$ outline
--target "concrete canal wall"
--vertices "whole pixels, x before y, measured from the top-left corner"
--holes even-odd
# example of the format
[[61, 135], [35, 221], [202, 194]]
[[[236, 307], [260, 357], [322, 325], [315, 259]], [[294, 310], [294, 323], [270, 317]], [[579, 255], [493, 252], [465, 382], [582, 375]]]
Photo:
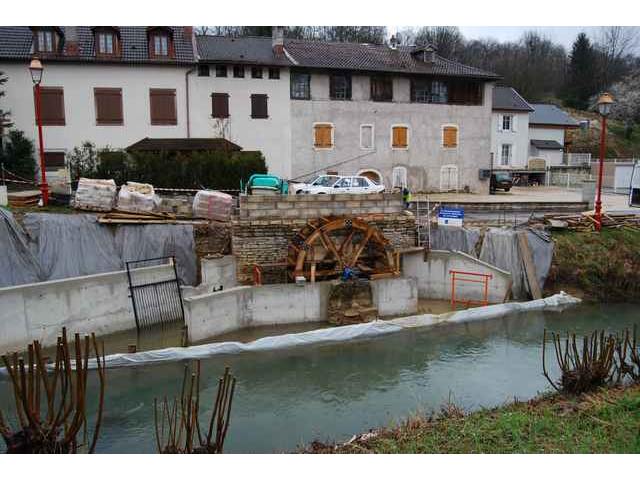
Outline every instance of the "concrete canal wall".
[[[87, 334], [95, 331], [98, 336], [135, 328], [135, 320], [131, 300], [129, 296], [127, 275], [126, 271], [113, 272], [9, 287], [0, 289], [0, 353], [21, 350], [34, 340], [39, 340], [44, 347], [54, 345], [62, 327], [66, 327], [69, 332]], [[173, 274], [173, 266], [168, 265], [135, 269], [136, 281], [155, 281], [164, 279]]]
[[[291, 284], [283, 284], [256, 286], [241, 286], [217, 292], [198, 295], [184, 299], [185, 317], [190, 342], [195, 342], [228, 332], [243, 328], [267, 325], [326, 321], [328, 301], [332, 282], [318, 282], [301, 285]], [[409, 315], [417, 312], [418, 292], [415, 280], [404, 278], [391, 278], [372, 281], [373, 306], [377, 308], [379, 315]]]

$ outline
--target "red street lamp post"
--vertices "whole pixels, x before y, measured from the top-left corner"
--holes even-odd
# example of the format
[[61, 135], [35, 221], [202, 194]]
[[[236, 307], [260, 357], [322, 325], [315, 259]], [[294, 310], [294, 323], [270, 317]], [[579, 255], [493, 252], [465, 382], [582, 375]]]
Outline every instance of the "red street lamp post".
[[49, 195], [49, 191], [46, 179], [46, 172], [44, 151], [42, 125], [41, 112], [41, 97], [40, 84], [42, 79], [43, 69], [42, 62], [35, 56], [30, 62], [29, 69], [34, 86], [35, 94], [36, 120], [38, 128], [40, 165], [41, 177], [40, 189], [41, 190], [43, 206], [48, 205]]
[[607, 117], [611, 110], [614, 100], [612, 96], [608, 93], [602, 93], [598, 99], [597, 104], [598, 111], [601, 116], [601, 130], [599, 166], [596, 198], [595, 205], [595, 210], [596, 230], [601, 232], [602, 224], [602, 200], [601, 202], [604, 163], [604, 159], [606, 147], [606, 139]]

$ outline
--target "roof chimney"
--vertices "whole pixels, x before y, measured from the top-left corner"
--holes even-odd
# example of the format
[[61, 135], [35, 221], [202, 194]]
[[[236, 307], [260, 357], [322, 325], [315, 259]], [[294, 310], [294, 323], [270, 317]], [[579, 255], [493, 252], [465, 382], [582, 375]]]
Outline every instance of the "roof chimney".
[[64, 50], [66, 55], [71, 56], [78, 56], [80, 53], [80, 49], [79, 45], [78, 38], [77, 26], [65, 26], [64, 31]]
[[272, 47], [274, 55], [279, 56], [284, 55], [284, 27], [280, 26], [273, 26], [272, 29]]

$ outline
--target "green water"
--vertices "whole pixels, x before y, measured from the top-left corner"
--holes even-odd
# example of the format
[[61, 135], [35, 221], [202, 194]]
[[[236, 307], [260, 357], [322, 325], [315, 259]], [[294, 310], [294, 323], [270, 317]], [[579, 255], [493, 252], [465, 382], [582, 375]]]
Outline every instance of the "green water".
[[[575, 307], [562, 313], [540, 312], [515, 315], [508, 318], [402, 332], [364, 341], [269, 352], [224, 356], [203, 361], [201, 405], [214, 397], [218, 376], [228, 364], [238, 380], [225, 452], [273, 452], [290, 451], [315, 439], [344, 441], [354, 434], [376, 427], [389, 425], [413, 413], [433, 411], [449, 400], [468, 410], [498, 405], [515, 399], [527, 399], [550, 388], [541, 374], [541, 343], [543, 328], [586, 333], [596, 328], [618, 330], [640, 322], [637, 304]], [[182, 377], [183, 363], [174, 363], [155, 366], [109, 370], [103, 427], [98, 446], [100, 452], [134, 453], [155, 452], [154, 426], [152, 406], [154, 397], [177, 394]], [[0, 379], [0, 404], [5, 412], [11, 401], [7, 383]]]

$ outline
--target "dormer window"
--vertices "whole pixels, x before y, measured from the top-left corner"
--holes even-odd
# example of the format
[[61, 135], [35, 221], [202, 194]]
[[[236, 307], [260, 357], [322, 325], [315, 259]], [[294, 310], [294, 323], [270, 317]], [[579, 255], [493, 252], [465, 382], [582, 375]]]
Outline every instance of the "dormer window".
[[34, 53], [53, 53], [57, 51], [59, 41], [58, 36], [54, 30], [46, 28], [48, 29], [39, 29], [34, 31]]
[[119, 45], [117, 32], [110, 28], [103, 28], [101, 29], [96, 29], [95, 34], [95, 46], [96, 54], [100, 56], [114, 56], [119, 54]]
[[160, 29], [156, 28], [149, 32], [149, 54], [151, 58], [173, 58], [173, 44], [171, 32], [167, 29]]

